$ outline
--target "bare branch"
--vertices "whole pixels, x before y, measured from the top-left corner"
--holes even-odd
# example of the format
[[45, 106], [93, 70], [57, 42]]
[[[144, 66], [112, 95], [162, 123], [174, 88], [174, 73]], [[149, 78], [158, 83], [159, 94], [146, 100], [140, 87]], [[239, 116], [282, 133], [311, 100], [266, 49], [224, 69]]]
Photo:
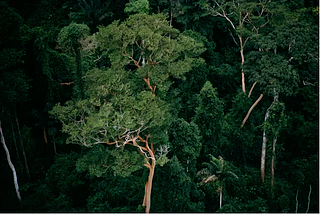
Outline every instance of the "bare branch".
[[243, 49], [244, 48], [246, 43], [250, 38], [251, 37], [247, 37], [243, 45]]
[[233, 40], [236, 45], [239, 46], [239, 45], [236, 41], [230, 29], [228, 27], [228, 29]]
[[250, 98], [252, 91], [255, 86], [257, 82], [257, 80], [252, 86], [249, 92], [248, 98]]
[[306, 80], [303, 80], [303, 85], [307, 86], [308, 85], [315, 86], [315, 85], [311, 83]]
[[95, 62], [99, 61], [102, 57], [102, 55], [100, 56], [96, 59], [93, 61]]
[[74, 81], [66, 83], [60, 83], [60, 85], [70, 85], [74, 83]]
[[263, 96], [263, 94], [260, 95], [260, 96], [256, 101], [251, 107], [248, 112], [241, 125], [241, 127], [243, 127], [246, 121], [250, 115], [250, 114], [253, 109], [259, 102], [262, 98]]
[[216, 8], [214, 7], [208, 9], [212, 14], [210, 15], [215, 16], [219, 16], [225, 18], [231, 25], [234, 30], [235, 28], [235, 27], [233, 23], [229, 18], [228, 15], [232, 14], [233, 13], [227, 14], [226, 14], [225, 10], [219, 5], [217, 1], [214, 1], [218, 7], [222, 12], [223, 13], [221, 13], [214, 9]]

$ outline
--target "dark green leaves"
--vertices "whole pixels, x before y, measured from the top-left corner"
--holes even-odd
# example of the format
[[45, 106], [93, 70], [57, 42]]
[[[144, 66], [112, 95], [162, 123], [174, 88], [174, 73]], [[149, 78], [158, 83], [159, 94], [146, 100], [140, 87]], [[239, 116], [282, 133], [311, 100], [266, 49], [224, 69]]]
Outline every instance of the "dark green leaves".
[[59, 34], [58, 39], [58, 41], [62, 48], [66, 50], [64, 51], [76, 51], [76, 50], [80, 45], [81, 40], [85, 39], [85, 37], [89, 35], [90, 31], [89, 27], [87, 25], [81, 24], [72, 23], [68, 26], [63, 28]]
[[276, 54], [272, 53], [258, 52], [252, 52], [249, 56], [246, 65], [246, 71], [250, 76], [250, 80], [253, 84], [253, 82], [257, 81], [261, 92], [272, 96], [276, 93], [291, 95], [297, 87], [299, 77], [296, 71], [283, 56]]

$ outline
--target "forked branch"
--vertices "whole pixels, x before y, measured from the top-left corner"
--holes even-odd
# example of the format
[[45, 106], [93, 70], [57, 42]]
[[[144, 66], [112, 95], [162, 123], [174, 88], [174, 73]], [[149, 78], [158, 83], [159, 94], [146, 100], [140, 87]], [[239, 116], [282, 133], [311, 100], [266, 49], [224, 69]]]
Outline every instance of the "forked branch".
[[[128, 144], [137, 147], [140, 153], [145, 156], [145, 162], [144, 166], [145, 166], [149, 169], [149, 173], [148, 180], [145, 185], [145, 193], [142, 205], [146, 207], [145, 212], [149, 213], [151, 205], [151, 194], [152, 184], [154, 173], [156, 162], [154, 153], [153, 144], [151, 144], [151, 149], [149, 146], [148, 140], [150, 136], [151, 135], [146, 136], [145, 140], [140, 136], [139, 135], [140, 132], [142, 127], [138, 129], [133, 131], [131, 131], [127, 129], [126, 130], [122, 135], [123, 136], [119, 136], [117, 141], [112, 142], [106, 141], [107, 144], [110, 145], [116, 144], [117, 145], [120, 143], [124, 146]], [[145, 144], [145, 146], [138, 145], [138, 141]], [[150, 160], [151, 158], [151, 162], [150, 164]]]
[[150, 82], [150, 78], [148, 77], [147, 79], [145, 76], [144, 80], [147, 84], [148, 88], [150, 89], [154, 96], [155, 93], [156, 87], [157, 86], [151, 86]]

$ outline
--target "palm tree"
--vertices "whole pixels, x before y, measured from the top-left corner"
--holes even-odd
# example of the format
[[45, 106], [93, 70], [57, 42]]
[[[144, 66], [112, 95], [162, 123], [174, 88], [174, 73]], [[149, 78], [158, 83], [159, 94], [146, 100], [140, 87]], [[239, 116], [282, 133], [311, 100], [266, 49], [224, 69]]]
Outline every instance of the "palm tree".
[[222, 206], [222, 194], [226, 180], [232, 177], [235, 178], [239, 178], [236, 174], [229, 170], [231, 168], [230, 167], [226, 161], [225, 162], [221, 156], [217, 158], [210, 154], [211, 159], [209, 163], [204, 162], [202, 165], [206, 167], [201, 170], [197, 173], [197, 174], [203, 178], [201, 182], [200, 181], [200, 185], [205, 185], [210, 183], [217, 182], [218, 184], [218, 189], [219, 195], [220, 201], [219, 199], [220, 204], [219, 208], [223, 207]]
[[78, 0], [78, 8], [79, 8], [77, 12], [71, 12], [69, 15], [70, 18], [79, 23], [83, 22], [89, 26], [91, 30], [95, 30], [97, 26], [103, 24], [103, 22], [107, 17], [111, 17], [113, 15], [111, 11], [110, 5], [110, 1], [92, 0]]

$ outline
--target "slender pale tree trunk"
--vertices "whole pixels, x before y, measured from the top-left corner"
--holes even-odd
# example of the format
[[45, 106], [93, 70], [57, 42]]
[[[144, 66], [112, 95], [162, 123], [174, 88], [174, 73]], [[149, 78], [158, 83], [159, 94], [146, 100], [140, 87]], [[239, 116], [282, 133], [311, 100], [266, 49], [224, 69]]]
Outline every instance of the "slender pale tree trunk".
[[308, 213], [310, 205], [310, 199], [312, 188], [311, 189], [311, 185], [310, 183], [309, 190], [308, 199], [308, 203], [306, 213]]
[[241, 68], [242, 84], [242, 88], [244, 94], [245, 92], [245, 79], [243, 67], [245, 59], [244, 61], [244, 47], [242, 39], [242, 36], [239, 36], [240, 47], [241, 63], [242, 68]]
[[172, 0], [170, 0], [170, 17], [169, 26], [172, 26], [173, 16], [173, 10], [172, 9], [173, 5]]
[[145, 65], [145, 55], [144, 51], [145, 45], [145, 40], [142, 40], [142, 47], [143, 51], [142, 62], [142, 67], [146, 66]]
[[19, 134], [21, 148], [23, 156], [25, 168], [28, 179], [30, 182], [30, 175], [28, 166], [27, 159], [24, 147], [21, 133], [20, 129], [17, 115], [16, 110], [15, 112], [15, 116], [18, 132], [18, 136]]
[[[266, 131], [264, 127], [263, 136], [262, 150], [261, 161], [261, 176], [262, 182], [264, 182], [265, 172], [265, 168], [266, 152], [266, 148], [267, 140]], [[266, 112], [264, 122], [266, 122], [269, 117], [269, 112], [273, 105], [277, 105], [279, 96], [278, 93], [275, 92], [275, 88], [274, 90], [274, 99], [272, 103]], [[276, 135], [273, 142], [273, 150], [272, 161], [273, 161], [271, 164], [271, 172], [272, 186], [273, 184], [273, 178], [274, 174], [272, 176], [272, 173], [274, 173], [274, 162], [275, 146], [277, 140]]]
[[2, 129], [1, 124], [1, 120], [0, 123], [0, 129], [1, 141], [3, 145], [4, 149], [5, 150], [8, 163], [12, 171], [13, 175], [14, 184], [16, 192], [19, 202], [21, 202], [21, 197], [20, 195], [18, 182], [17, 175], [14, 165], [13, 165], [11, 160], [9, 151], [6, 145]]
[[277, 139], [277, 137], [274, 137], [273, 142], [272, 156], [271, 165], [271, 188], [273, 187], [274, 179], [274, 170], [275, 160], [274, 162], [275, 156], [275, 151]]
[[[274, 179], [274, 167], [275, 163], [274, 158], [275, 160], [275, 154], [277, 138], [277, 133], [274, 133], [275, 137], [274, 135], [272, 150], [272, 154], [271, 167], [271, 188], [273, 187]], [[274, 98], [273, 105], [278, 105], [279, 96], [274, 87]]]
[[220, 209], [222, 206], [222, 190], [221, 188], [219, 196], [220, 197], [219, 204], [220, 202], [219, 207]]
[[[266, 148], [267, 140], [266, 131], [264, 128], [263, 133], [263, 140], [262, 144], [261, 161], [261, 176], [262, 182], [264, 182], [265, 174], [265, 168], [266, 152]], [[266, 122], [269, 117], [269, 110], [271, 106], [267, 109], [267, 112], [266, 112], [264, 121]]]
[[295, 197], [296, 202], [296, 206], [295, 213], [297, 213], [298, 209], [298, 205], [299, 205], [298, 201], [299, 187], [296, 194], [296, 199]]
[[54, 139], [53, 141], [54, 151], [56, 155], [57, 153], [56, 148], [56, 144]]

